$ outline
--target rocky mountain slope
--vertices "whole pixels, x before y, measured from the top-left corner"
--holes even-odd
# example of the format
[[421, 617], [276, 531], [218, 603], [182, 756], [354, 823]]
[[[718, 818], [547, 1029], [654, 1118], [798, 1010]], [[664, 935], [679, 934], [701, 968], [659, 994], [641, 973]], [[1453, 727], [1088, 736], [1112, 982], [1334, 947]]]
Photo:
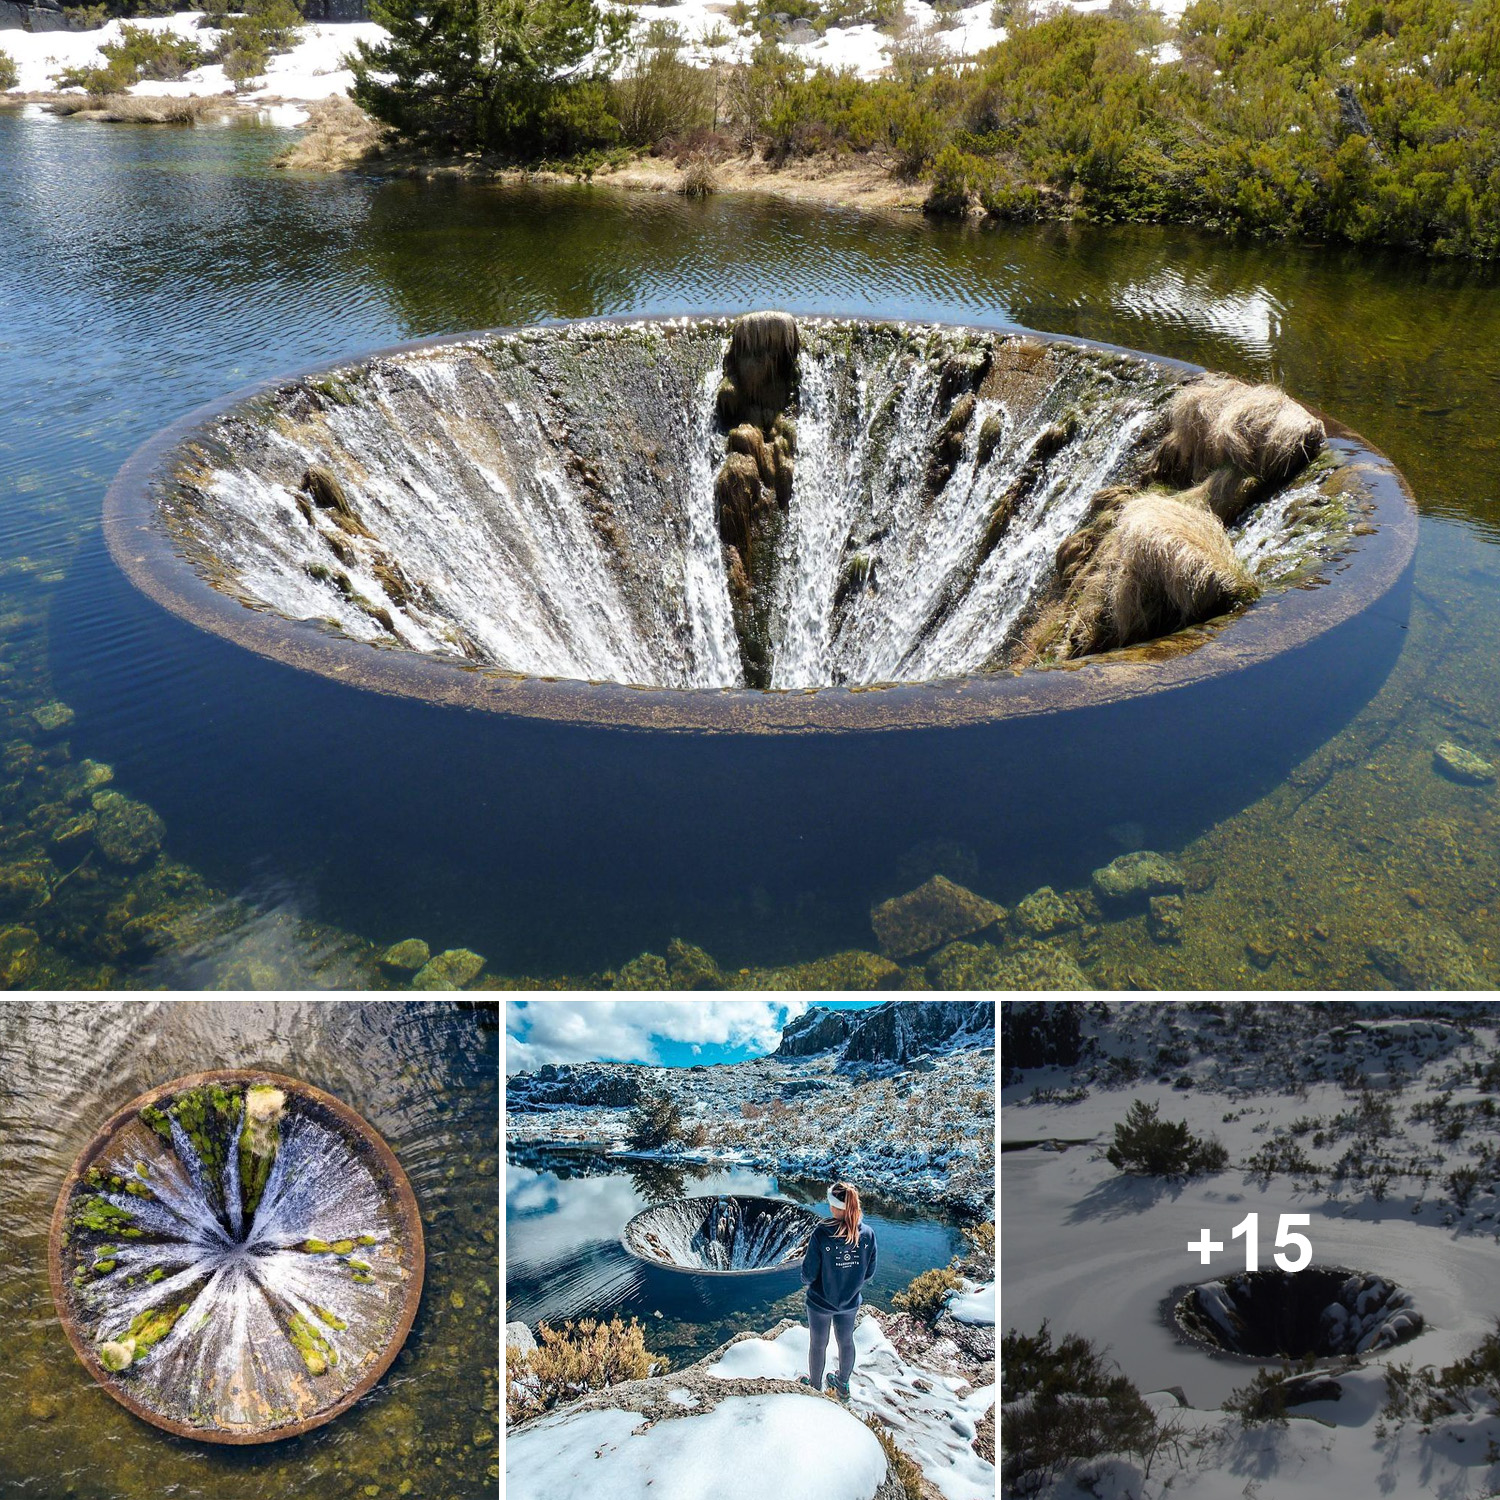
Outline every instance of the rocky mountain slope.
[[549, 1066], [506, 1080], [507, 1133], [510, 1140], [587, 1142], [626, 1152], [629, 1109], [647, 1094], [666, 1093], [678, 1107], [683, 1123], [681, 1137], [646, 1154], [667, 1159], [736, 1162], [799, 1177], [844, 1177], [882, 1193], [987, 1218], [994, 1212], [994, 1003], [900, 1001], [858, 1012], [812, 1009], [787, 1027], [775, 1054], [739, 1063], [684, 1068], [605, 1063]]

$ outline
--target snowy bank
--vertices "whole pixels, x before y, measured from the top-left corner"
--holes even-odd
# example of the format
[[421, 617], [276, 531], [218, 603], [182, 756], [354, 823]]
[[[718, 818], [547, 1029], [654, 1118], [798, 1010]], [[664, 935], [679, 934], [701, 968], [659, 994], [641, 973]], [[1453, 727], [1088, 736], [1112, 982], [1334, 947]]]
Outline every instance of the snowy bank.
[[[74, 32], [0, 31], [0, 49], [8, 53], [18, 66], [17, 93], [58, 92], [54, 77], [62, 69], [102, 65], [104, 44], [120, 41], [122, 24], [188, 37], [208, 49], [221, 33], [211, 28], [199, 29], [200, 12], [186, 12], [167, 17], [111, 22], [98, 29]], [[377, 41], [388, 34], [375, 23], [307, 23], [301, 28], [297, 44], [289, 52], [272, 58], [261, 84], [238, 97], [246, 99], [318, 100], [335, 94], [347, 94], [354, 78], [342, 61], [359, 40]], [[217, 96], [234, 90], [218, 63], [189, 71], [181, 81], [139, 83], [130, 92], [157, 97]]]
[[[893, 1432], [897, 1445], [919, 1464], [925, 1476], [940, 1489], [946, 1500], [989, 1500], [995, 1490], [995, 1467], [978, 1456], [972, 1446], [978, 1423], [996, 1401], [994, 1384], [976, 1389], [963, 1379], [911, 1364], [897, 1351], [874, 1316], [865, 1315], [855, 1330], [856, 1366], [850, 1381], [850, 1408], [861, 1418], [873, 1416]], [[794, 1380], [808, 1368], [809, 1334], [805, 1325], [791, 1325], [774, 1338], [753, 1338], [731, 1344], [719, 1358], [709, 1357], [709, 1371], [717, 1379], [772, 1378]], [[830, 1345], [830, 1370], [837, 1358]]]

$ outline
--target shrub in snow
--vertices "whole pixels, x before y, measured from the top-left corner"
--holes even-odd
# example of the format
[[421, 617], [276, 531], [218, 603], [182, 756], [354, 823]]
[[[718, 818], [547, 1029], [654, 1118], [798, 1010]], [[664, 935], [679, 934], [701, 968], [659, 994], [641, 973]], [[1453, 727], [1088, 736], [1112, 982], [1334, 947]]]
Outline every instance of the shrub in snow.
[[1446, 1185], [1455, 1205], [1461, 1209], [1467, 1209], [1479, 1182], [1479, 1175], [1476, 1169], [1469, 1167], [1460, 1167], [1446, 1177]]
[[670, 1096], [663, 1091], [645, 1097], [639, 1107], [630, 1114], [627, 1124], [627, 1133], [630, 1146], [636, 1150], [651, 1150], [667, 1145], [682, 1135], [682, 1124], [680, 1110]]
[[645, 1349], [643, 1328], [634, 1317], [627, 1326], [618, 1316], [606, 1323], [586, 1318], [576, 1325], [570, 1320], [558, 1331], [544, 1323], [537, 1328], [537, 1347], [529, 1352], [507, 1346], [507, 1425], [525, 1421], [590, 1390], [604, 1389], [624, 1381], [641, 1379], [666, 1370], [669, 1362]]
[[0, 91], [5, 91], [17, 88], [19, 81], [19, 73], [15, 62], [8, 52], [0, 50]]
[[897, 1446], [889, 1429], [882, 1425], [875, 1415], [864, 1417], [865, 1425], [873, 1432], [885, 1455], [889, 1472], [895, 1475], [900, 1484], [906, 1500], [923, 1500], [921, 1468]]
[[1415, 1369], [1408, 1365], [1392, 1365], [1386, 1372], [1387, 1399], [1381, 1414], [1383, 1418], [1401, 1422], [1414, 1415], [1421, 1423], [1431, 1423], [1456, 1414], [1500, 1415], [1500, 1324], [1496, 1331], [1486, 1336], [1469, 1356], [1436, 1372], [1430, 1365]]
[[1015, 1495], [1034, 1495], [1072, 1465], [1119, 1452], [1143, 1456], [1154, 1448], [1157, 1435], [1156, 1419], [1133, 1383], [1124, 1374], [1110, 1373], [1101, 1354], [1087, 1338], [1065, 1334], [1055, 1346], [1045, 1320], [1034, 1337], [1010, 1329], [1001, 1344], [1001, 1424], [1002, 1476]]
[[1222, 1170], [1228, 1164], [1228, 1152], [1217, 1140], [1193, 1136], [1185, 1123], [1159, 1120], [1158, 1106], [1138, 1099], [1132, 1103], [1125, 1120], [1116, 1124], [1114, 1141], [1106, 1153], [1107, 1160], [1119, 1171], [1136, 1175], [1163, 1176], [1191, 1175]]
[[1338, 1397], [1339, 1384], [1324, 1376], [1309, 1377], [1315, 1366], [1314, 1357], [1308, 1356], [1296, 1365], [1286, 1361], [1279, 1369], [1261, 1368], [1246, 1386], [1236, 1388], [1222, 1404], [1223, 1409], [1237, 1415], [1246, 1426], [1268, 1423], [1284, 1425], [1288, 1406], [1304, 1401]]
[[942, 1310], [950, 1293], [959, 1289], [961, 1285], [960, 1277], [951, 1269], [937, 1268], [922, 1273], [915, 1278], [904, 1291], [893, 1295], [892, 1304], [897, 1310], [906, 1312], [930, 1324]]

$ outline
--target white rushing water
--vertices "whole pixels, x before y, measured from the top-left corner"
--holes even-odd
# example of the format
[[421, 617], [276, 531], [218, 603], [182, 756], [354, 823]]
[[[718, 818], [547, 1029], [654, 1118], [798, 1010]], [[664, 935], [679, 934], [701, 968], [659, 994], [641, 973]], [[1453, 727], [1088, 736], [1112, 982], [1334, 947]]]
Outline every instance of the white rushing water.
[[[180, 476], [168, 508], [193, 553], [249, 601], [296, 619], [326, 619], [351, 636], [533, 675], [683, 688], [744, 686], [713, 486], [726, 444], [713, 412], [729, 325], [707, 320], [648, 325], [574, 325], [411, 352], [289, 387], [224, 422], [209, 469]], [[802, 320], [795, 400], [795, 477], [769, 578], [770, 686], [785, 689], [940, 679], [994, 668], [1055, 576], [1055, 554], [1101, 487], [1135, 479], [1173, 378], [1150, 363], [1092, 349], [1034, 345], [996, 333]], [[1281, 495], [1243, 533], [1241, 553], [1257, 569], [1274, 568], [1291, 499]], [[310, 505], [303, 478], [316, 465], [338, 477], [357, 524]], [[945, 424], [961, 391], [973, 392], [974, 410], [934, 481]], [[981, 374], [954, 383], [964, 360]]]
[[716, 1199], [692, 1198], [660, 1203], [636, 1216], [626, 1228], [625, 1244], [635, 1253], [654, 1262], [686, 1270], [717, 1271], [751, 1271], [772, 1269], [797, 1262], [805, 1249], [816, 1217], [798, 1205], [765, 1199], [725, 1197]]
[[[279, 1124], [279, 1143], [258, 1203], [248, 1215], [242, 1205], [239, 1150], [230, 1148], [216, 1169], [207, 1165], [178, 1120], [170, 1119], [171, 1145], [150, 1131], [131, 1131], [129, 1145], [97, 1162], [107, 1181], [85, 1193], [128, 1216], [137, 1238], [116, 1227], [92, 1234], [74, 1230], [82, 1259], [75, 1296], [81, 1325], [119, 1381], [151, 1409], [193, 1425], [234, 1429], [303, 1418], [331, 1404], [361, 1379], [391, 1332], [406, 1276], [385, 1194], [362, 1151], [338, 1130], [294, 1108]], [[171, 1317], [170, 1330], [134, 1349], [140, 1319]], [[238, 1141], [244, 1117], [242, 1103], [229, 1140]], [[107, 1182], [116, 1176], [136, 1191], [113, 1190]]]

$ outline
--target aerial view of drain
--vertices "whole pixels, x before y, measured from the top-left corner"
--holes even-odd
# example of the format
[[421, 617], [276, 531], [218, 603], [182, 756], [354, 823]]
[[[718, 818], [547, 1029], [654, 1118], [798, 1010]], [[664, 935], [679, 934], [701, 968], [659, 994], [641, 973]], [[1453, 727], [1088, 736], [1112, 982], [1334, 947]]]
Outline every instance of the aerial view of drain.
[[299, 1434], [338, 1416], [374, 1385], [397, 1354], [412, 1324], [421, 1294], [425, 1249], [416, 1201], [403, 1170], [381, 1137], [345, 1104], [301, 1081], [256, 1071], [218, 1071], [176, 1079], [131, 1102], [103, 1127], [80, 1155], [59, 1196], [51, 1229], [51, 1280], [58, 1313], [77, 1356], [112, 1397], [140, 1417], [168, 1431], [215, 1443], [260, 1443]]

